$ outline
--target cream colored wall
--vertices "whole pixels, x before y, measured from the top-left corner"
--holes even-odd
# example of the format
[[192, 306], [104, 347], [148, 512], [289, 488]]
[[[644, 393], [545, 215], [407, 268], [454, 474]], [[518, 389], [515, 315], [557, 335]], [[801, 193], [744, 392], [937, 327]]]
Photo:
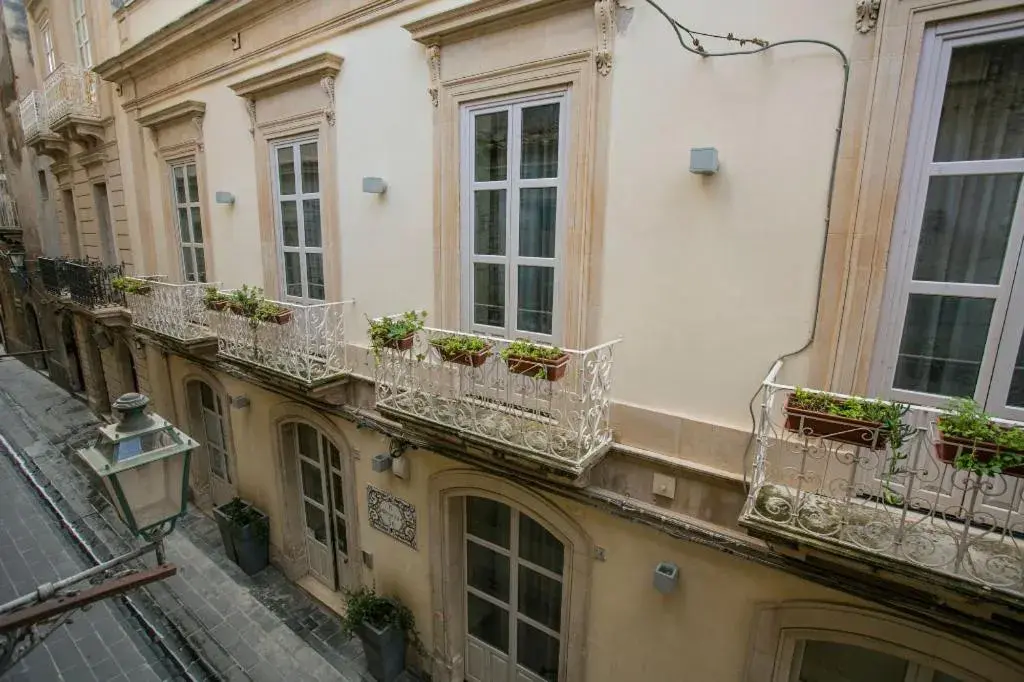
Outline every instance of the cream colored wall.
[[[120, 49], [125, 49], [137, 43], [151, 34], [207, 2], [209, 0], [137, 0], [116, 15], [122, 24], [121, 28]], [[108, 39], [106, 46], [110, 51], [106, 56], [115, 55], [119, 47]], [[112, 32], [112, 39], [116, 40], [117, 32]]]

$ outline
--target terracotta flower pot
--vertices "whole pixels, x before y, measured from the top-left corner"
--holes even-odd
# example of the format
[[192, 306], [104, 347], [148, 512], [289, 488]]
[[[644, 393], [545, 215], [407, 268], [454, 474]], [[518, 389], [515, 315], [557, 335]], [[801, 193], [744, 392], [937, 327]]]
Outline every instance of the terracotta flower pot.
[[383, 346], [389, 348], [401, 351], [406, 351], [412, 348], [414, 341], [414, 334], [410, 333], [409, 335], [398, 339], [391, 339], [384, 342]]
[[[941, 438], [935, 442], [935, 452], [938, 459], [944, 463], [954, 464], [957, 455], [960, 451], [969, 452], [973, 450], [975, 459], [979, 462], [986, 463], [998, 454], [1007, 454], [1024, 455], [1023, 451], [1002, 448], [995, 443], [980, 441], [973, 441], [959, 437], [945, 434], [941, 430], [941, 419], [939, 433]], [[1002, 470], [1003, 474], [1016, 477], [1024, 477], [1024, 464], [1006, 468]]]
[[484, 364], [491, 351], [492, 345], [487, 345], [483, 350], [477, 351], [452, 351], [443, 349], [433, 342], [431, 344], [435, 349], [443, 361], [459, 364], [472, 367], [479, 367]]
[[218, 311], [223, 311], [228, 305], [228, 301], [224, 300], [215, 300], [213, 301], [209, 301], [205, 303], [207, 309]]
[[785, 425], [786, 430], [798, 434], [822, 438], [868, 448], [872, 450], [881, 450], [887, 446], [890, 436], [890, 431], [882, 426], [881, 422], [870, 422], [804, 409], [794, 405], [794, 398], [791, 393], [784, 408], [786, 416]]
[[558, 381], [565, 375], [568, 365], [569, 355], [564, 352], [561, 356], [551, 359], [542, 359], [528, 358], [511, 355], [505, 360], [510, 372], [539, 378], [549, 381]]
[[280, 325], [285, 324], [291, 321], [294, 312], [290, 309], [282, 308], [275, 314], [266, 320]]

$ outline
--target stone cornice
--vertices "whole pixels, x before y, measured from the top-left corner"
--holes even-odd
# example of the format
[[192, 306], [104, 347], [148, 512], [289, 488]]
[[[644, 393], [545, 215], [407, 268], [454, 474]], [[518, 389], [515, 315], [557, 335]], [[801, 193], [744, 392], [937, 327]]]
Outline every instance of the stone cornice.
[[506, 29], [593, 4], [593, 0], [476, 0], [470, 3], [403, 25], [414, 40], [427, 46], [438, 46], [454, 43], [482, 34]]
[[149, 128], [158, 128], [179, 120], [190, 119], [204, 116], [206, 104], [195, 100], [187, 100], [140, 117], [137, 121], [139, 125]]
[[237, 95], [249, 99], [256, 99], [275, 89], [288, 85], [329, 77], [334, 78], [338, 73], [344, 58], [328, 53], [321, 53], [238, 82], [227, 84]]

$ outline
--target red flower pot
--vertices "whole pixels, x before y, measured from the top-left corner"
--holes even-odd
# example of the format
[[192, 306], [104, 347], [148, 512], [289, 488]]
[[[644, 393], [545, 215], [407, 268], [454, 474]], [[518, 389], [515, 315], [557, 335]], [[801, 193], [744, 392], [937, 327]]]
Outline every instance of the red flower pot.
[[506, 357], [506, 363], [510, 372], [543, 379], [549, 381], [559, 381], [566, 373], [569, 359], [568, 354], [564, 353], [557, 358], [546, 360], [513, 356]]
[[479, 367], [484, 364], [491, 351], [491, 344], [482, 350], [473, 352], [467, 351], [447, 351], [441, 348], [436, 343], [431, 343], [443, 361], [445, 361], [472, 367]]
[[414, 343], [414, 334], [410, 333], [409, 335], [398, 339], [391, 339], [384, 342], [383, 346], [389, 348], [401, 351], [406, 351], [412, 348]]
[[785, 428], [794, 433], [822, 438], [868, 448], [872, 450], [881, 450], [887, 446], [890, 436], [889, 430], [882, 427], [881, 422], [870, 422], [803, 409], [794, 405], [794, 396], [790, 394], [784, 409], [786, 415]]
[[[941, 439], [935, 442], [935, 452], [938, 459], [944, 463], [954, 464], [957, 454], [962, 451], [969, 452], [973, 450], [975, 459], [979, 462], [984, 463], [989, 462], [996, 454], [1009, 454], [1024, 455], [1023, 451], [1004, 449], [992, 442], [973, 441], [941, 432], [941, 419], [939, 432]], [[1024, 464], [1006, 468], [1002, 470], [1003, 474], [1016, 477], [1024, 477]]]

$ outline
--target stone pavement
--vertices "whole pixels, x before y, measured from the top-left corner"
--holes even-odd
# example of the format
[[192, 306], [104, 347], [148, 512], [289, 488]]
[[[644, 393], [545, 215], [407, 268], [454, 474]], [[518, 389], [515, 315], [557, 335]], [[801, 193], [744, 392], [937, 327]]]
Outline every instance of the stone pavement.
[[[224, 556], [215, 522], [193, 509], [165, 541], [168, 561], [179, 566], [179, 575], [138, 591], [139, 600], [160, 628], [156, 638], [187, 666], [190, 679], [257, 680], [370, 681], [359, 641], [342, 636], [339, 618], [271, 567], [250, 578]], [[31, 471], [77, 522], [76, 527], [104, 559], [126, 550], [135, 543], [82, 470], [73, 464], [71, 451], [93, 435], [97, 420], [82, 403], [15, 359], [0, 360], [0, 432], [20, 451]]]

